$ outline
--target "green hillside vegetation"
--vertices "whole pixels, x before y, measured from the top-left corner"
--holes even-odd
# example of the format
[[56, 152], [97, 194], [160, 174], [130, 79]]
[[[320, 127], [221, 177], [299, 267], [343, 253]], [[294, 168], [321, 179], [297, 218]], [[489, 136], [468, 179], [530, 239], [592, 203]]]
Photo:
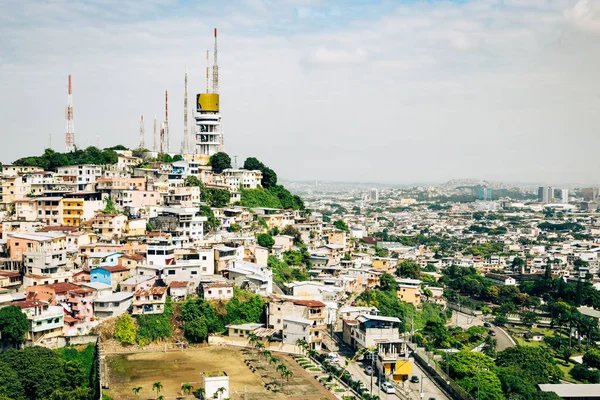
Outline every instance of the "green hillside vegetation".
[[283, 186], [277, 184], [277, 174], [270, 168], [265, 165], [254, 157], [248, 157], [244, 163], [244, 169], [251, 170], [258, 170], [262, 172], [261, 188], [253, 189], [243, 189], [241, 192], [241, 200], [240, 205], [248, 207], [255, 207], [278, 208], [300, 210], [304, 209], [304, 204], [301, 198], [297, 195], [293, 195]]
[[90, 400], [98, 398], [97, 391], [97, 363], [95, 346], [90, 344], [80, 351], [74, 348], [65, 348], [54, 351], [38, 346], [25, 348], [21, 350], [12, 350], [0, 355], [0, 398], [15, 400]]
[[198, 297], [188, 298], [180, 307], [180, 314], [178, 318], [183, 325], [184, 333], [186, 339], [193, 343], [200, 343], [206, 341], [210, 333], [220, 333], [225, 331], [227, 325], [232, 324], [239, 324], [257, 322], [261, 321], [264, 305], [264, 301], [260, 296], [238, 288], [234, 288], [234, 297], [226, 303], [220, 302], [210, 302]]
[[46, 149], [44, 153], [40, 156], [32, 156], [21, 158], [13, 162], [13, 165], [24, 166], [35, 166], [43, 168], [45, 170], [54, 170], [62, 166], [66, 166], [82, 164], [113, 164], [117, 162], [117, 154], [115, 150], [127, 149], [122, 146], [117, 146], [101, 150], [95, 147], [91, 146], [83, 150], [79, 149], [68, 153], [60, 153], [50, 149]]

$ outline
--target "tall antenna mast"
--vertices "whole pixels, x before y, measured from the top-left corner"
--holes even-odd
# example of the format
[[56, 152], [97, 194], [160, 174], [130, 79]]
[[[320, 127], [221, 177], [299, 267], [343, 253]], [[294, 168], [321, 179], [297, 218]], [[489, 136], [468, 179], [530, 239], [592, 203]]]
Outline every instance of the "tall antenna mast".
[[141, 115], [140, 122], [140, 141], [139, 146], [141, 149], [145, 148], [145, 140], [144, 135], [145, 137], [144, 128], [144, 117], [145, 116]]
[[74, 121], [73, 111], [72, 96], [72, 79], [71, 75], [68, 75], [68, 97], [66, 113], [67, 126], [65, 139], [66, 151], [70, 152], [75, 150], [75, 144]]
[[156, 152], [157, 150], [157, 119], [155, 114], [154, 118], [154, 122], [153, 143], [153, 151]]
[[167, 153], [170, 152], [170, 139], [169, 134], [168, 113], [168, 92], [166, 89], [165, 94], [165, 117], [164, 130], [164, 134], [166, 141], [166, 149]]
[[217, 32], [217, 28], [214, 28], [214, 49], [213, 64], [214, 62], [213, 69], [213, 93], [217, 94], [219, 90], [218, 71], [218, 49]]
[[209, 72], [210, 68], [209, 57], [209, 51], [207, 48], [206, 53], [206, 93], [210, 93], [209, 90]]
[[188, 140], [189, 142], [188, 135], [188, 92], [187, 87], [188, 89], [187, 67], [185, 70], [184, 89], [184, 137], [182, 147], [182, 151], [181, 149], [182, 154], [186, 154], [189, 152], [188, 147]]
[[163, 154], [164, 150], [165, 129], [164, 126], [165, 126], [164, 122], [161, 123], [160, 134], [160, 153]]

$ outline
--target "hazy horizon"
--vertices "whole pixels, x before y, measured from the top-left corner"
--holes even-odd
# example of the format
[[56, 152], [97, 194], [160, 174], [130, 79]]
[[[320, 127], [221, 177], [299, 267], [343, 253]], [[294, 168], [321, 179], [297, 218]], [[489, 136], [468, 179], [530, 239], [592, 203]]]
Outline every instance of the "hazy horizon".
[[72, 73], [76, 141], [80, 148], [95, 144], [99, 134], [101, 148], [118, 144], [136, 148], [139, 138], [139, 116], [145, 115], [146, 144], [152, 143], [152, 119], [164, 115], [164, 90], [168, 90], [172, 150], [179, 151], [183, 133], [183, 79], [186, 66], [189, 77], [190, 105], [198, 92], [204, 91], [205, 51], [212, 48], [212, 27], [219, 27], [220, 89], [226, 152], [241, 162], [250, 155], [258, 158], [287, 180], [312, 180], [380, 182], [443, 182], [453, 179], [480, 179], [502, 182], [595, 182], [600, 168], [595, 163], [600, 127], [600, 0], [328, 1], [324, 0], [240, 1], [198, 4], [182, 0], [57, 2], [8, 0], [0, 4], [0, 101], [5, 143], [0, 150], [0, 159], [6, 164], [24, 156], [41, 154], [51, 136], [54, 150], [64, 151], [67, 75]]

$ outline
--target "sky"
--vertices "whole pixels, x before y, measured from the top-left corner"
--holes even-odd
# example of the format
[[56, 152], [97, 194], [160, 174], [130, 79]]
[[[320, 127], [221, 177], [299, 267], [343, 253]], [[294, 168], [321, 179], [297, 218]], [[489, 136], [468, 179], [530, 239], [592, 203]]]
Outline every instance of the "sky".
[[255, 156], [286, 179], [382, 182], [386, 183], [439, 182], [459, 177], [516, 182], [565, 182], [600, 183], [600, 0], [465, 0], [461, 1], [311, 0], [238, 0], [216, 1], [166, 0], [47, 1], [5, 0], [0, 3], [0, 162], [9, 163], [20, 157], [39, 154], [49, 146], [63, 152], [68, 74], [72, 74], [76, 141], [79, 147], [124, 145], [134, 148], [139, 144], [139, 117], [145, 115], [146, 144], [152, 143], [152, 119], [164, 116], [164, 91], [169, 90], [169, 113], [172, 150], [179, 150], [183, 134], [183, 70], [188, 69], [190, 98], [205, 90], [205, 51], [213, 47], [212, 28], [219, 28], [219, 59], [221, 106], [226, 152], [241, 165], [246, 157]]

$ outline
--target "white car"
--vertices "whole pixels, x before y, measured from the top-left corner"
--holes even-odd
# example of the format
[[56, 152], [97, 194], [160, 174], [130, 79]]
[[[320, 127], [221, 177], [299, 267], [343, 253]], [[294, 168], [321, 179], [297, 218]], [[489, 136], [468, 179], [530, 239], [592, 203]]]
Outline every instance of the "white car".
[[395, 394], [395, 388], [391, 383], [387, 382], [383, 382], [381, 386], [382, 390], [387, 394]]

